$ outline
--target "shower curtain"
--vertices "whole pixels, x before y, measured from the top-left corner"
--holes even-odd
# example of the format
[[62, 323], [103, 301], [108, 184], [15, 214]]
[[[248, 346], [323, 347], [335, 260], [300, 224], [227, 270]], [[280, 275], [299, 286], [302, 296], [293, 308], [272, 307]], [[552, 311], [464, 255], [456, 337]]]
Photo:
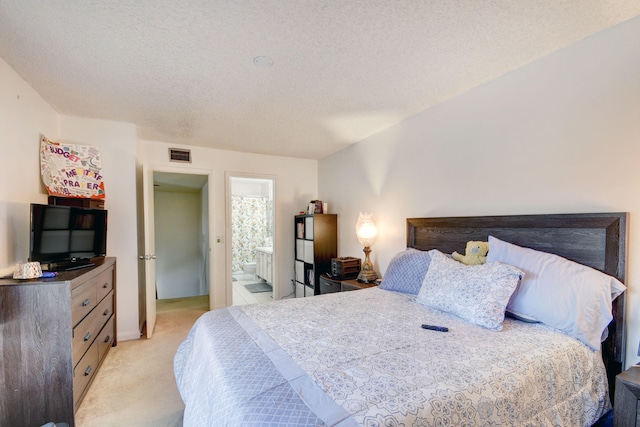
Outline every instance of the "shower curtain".
[[272, 238], [270, 228], [271, 206], [271, 202], [268, 198], [237, 196], [231, 196], [232, 208], [232, 267], [234, 272], [242, 270], [243, 264], [250, 262], [255, 262], [255, 248], [260, 247], [271, 246]]

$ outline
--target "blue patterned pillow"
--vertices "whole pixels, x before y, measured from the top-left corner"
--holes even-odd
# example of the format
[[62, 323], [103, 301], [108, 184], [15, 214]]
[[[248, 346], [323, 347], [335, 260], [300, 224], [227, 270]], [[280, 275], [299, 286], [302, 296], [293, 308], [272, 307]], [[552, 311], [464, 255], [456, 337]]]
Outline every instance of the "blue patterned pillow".
[[394, 256], [386, 271], [380, 287], [382, 289], [417, 295], [422, 285], [423, 280], [431, 262], [431, 251], [422, 251], [410, 247]]
[[474, 324], [498, 331], [501, 330], [507, 304], [523, 274], [521, 270], [510, 265], [499, 262], [490, 262], [480, 265], [465, 265], [448, 257], [440, 252], [436, 252], [432, 256], [431, 264], [416, 300], [419, 304], [453, 314]]

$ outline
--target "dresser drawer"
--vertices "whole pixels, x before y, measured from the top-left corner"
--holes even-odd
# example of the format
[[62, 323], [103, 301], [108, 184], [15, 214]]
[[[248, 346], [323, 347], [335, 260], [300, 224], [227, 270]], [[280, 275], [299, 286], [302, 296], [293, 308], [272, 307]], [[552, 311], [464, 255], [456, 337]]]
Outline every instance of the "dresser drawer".
[[73, 387], [74, 403], [77, 408], [85, 390], [97, 370], [98, 364], [98, 345], [92, 345], [75, 367], [73, 373]]
[[101, 301], [96, 308], [77, 325], [73, 330], [72, 346], [73, 348], [73, 362], [74, 366], [82, 357], [85, 352], [91, 345], [99, 334], [101, 330], [113, 313], [113, 293], [111, 293]]
[[89, 281], [72, 290], [72, 325], [78, 324], [96, 305], [98, 300], [97, 299], [96, 284], [94, 280], [89, 280]]
[[107, 294], [113, 290], [113, 269], [111, 268], [106, 271], [100, 274], [96, 279], [97, 295], [98, 301], [102, 300]]
[[108, 352], [112, 346], [114, 341], [114, 325], [115, 317], [111, 316], [110, 320], [109, 320], [100, 333], [96, 341], [98, 346], [99, 362], [101, 362]]

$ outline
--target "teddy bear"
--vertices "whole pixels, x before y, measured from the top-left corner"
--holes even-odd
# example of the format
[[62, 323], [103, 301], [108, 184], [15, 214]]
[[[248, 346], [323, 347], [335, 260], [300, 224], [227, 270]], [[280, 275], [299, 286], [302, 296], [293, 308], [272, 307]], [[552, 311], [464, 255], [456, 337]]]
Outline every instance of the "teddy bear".
[[478, 265], [486, 263], [486, 256], [489, 250], [489, 243], [482, 241], [469, 241], [466, 245], [465, 255], [462, 255], [454, 251], [451, 256], [456, 260], [464, 264], [469, 265]]

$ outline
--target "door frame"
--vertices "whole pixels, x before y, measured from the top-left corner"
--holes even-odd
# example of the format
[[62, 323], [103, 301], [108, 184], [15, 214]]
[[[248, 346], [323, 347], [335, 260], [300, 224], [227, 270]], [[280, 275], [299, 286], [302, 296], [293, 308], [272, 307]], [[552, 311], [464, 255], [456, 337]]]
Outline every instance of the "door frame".
[[[214, 207], [215, 201], [214, 196], [214, 171], [211, 169], [195, 168], [186, 166], [162, 165], [154, 164], [144, 164], [142, 170], [146, 169], [151, 176], [156, 172], [172, 173], [176, 174], [195, 175], [207, 176], [208, 219], [209, 269], [209, 309], [213, 309], [215, 292], [212, 291], [214, 272], [214, 245], [214, 241], [213, 237], [214, 233]], [[146, 233], [152, 233], [155, 237], [155, 231], [147, 227], [149, 220], [147, 211], [143, 209], [143, 219], [145, 226], [145, 234], [144, 239], [147, 240]], [[145, 280], [145, 295], [155, 295], [155, 283], [150, 283]], [[149, 307], [149, 301], [145, 298], [145, 307]], [[149, 314], [145, 313], [145, 322]], [[149, 209], [155, 209], [152, 205]]]
[[273, 300], [280, 300], [280, 289], [278, 273], [278, 264], [277, 237], [277, 208], [276, 210], [277, 179], [277, 175], [242, 172], [225, 171], [225, 203], [226, 207], [225, 224], [225, 241], [229, 243], [225, 245], [226, 255], [225, 272], [226, 306], [233, 306], [232, 261], [232, 225], [231, 178], [245, 178], [261, 180], [268, 180], [272, 181], [273, 223], [273, 251], [272, 276], [274, 281], [273, 286]]

